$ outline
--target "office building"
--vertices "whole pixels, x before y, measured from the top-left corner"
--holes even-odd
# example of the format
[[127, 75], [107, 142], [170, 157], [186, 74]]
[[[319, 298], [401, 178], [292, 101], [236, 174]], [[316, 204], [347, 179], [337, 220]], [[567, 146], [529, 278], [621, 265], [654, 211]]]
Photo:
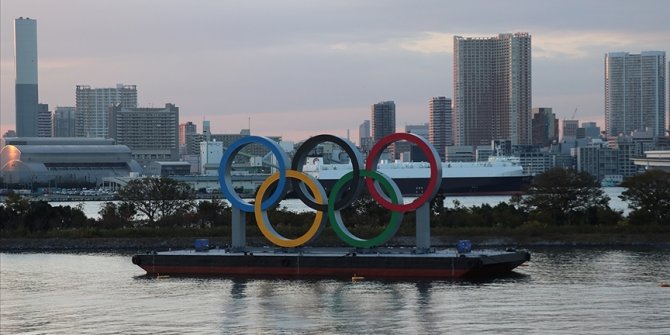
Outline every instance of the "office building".
[[[393, 159], [398, 159], [406, 162], [413, 161], [426, 161], [427, 159], [425, 154], [417, 154], [418, 152], [412, 148], [417, 146], [407, 141], [397, 141], [389, 146]], [[429, 126], [428, 122], [423, 124], [405, 125], [404, 130], [405, 133], [411, 133], [422, 137], [427, 140], [429, 136]]]
[[137, 92], [136, 85], [131, 85], [117, 84], [115, 88], [93, 88], [87, 85], [76, 85], [76, 137], [90, 137], [105, 138], [109, 137], [108, 112], [109, 108], [113, 106], [132, 109], [137, 107]]
[[563, 134], [562, 138], [564, 141], [569, 139], [574, 141], [577, 137], [577, 130], [579, 127], [579, 121], [577, 120], [563, 120]]
[[152, 161], [171, 161], [178, 160], [178, 140], [179, 108], [168, 102], [164, 108], [125, 108], [119, 104], [109, 109], [109, 137], [116, 139], [118, 144], [125, 145], [131, 149], [133, 157], [138, 163], [144, 165]]
[[15, 88], [16, 124], [16, 132], [18, 137], [38, 137], [38, 78], [37, 55], [37, 37], [36, 20], [33, 19], [20, 17], [14, 21], [15, 62], [16, 68]]
[[542, 107], [532, 109], [533, 118], [532, 119], [532, 144], [545, 147], [550, 145], [554, 142], [558, 142], [559, 128], [559, 122], [552, 110], [552, 108]]
[[52, 118], [52, 137], [75, 137], [75, 107], [64, 107], [60, 106], [55, 108]]
[[411, 133], [422, 137], [428, 140], [429, 136], [429, 123], [426, 123], [422, 124], [406, 124], [403, 130], [407, 133]]
[[396, 132], [396, 118], [395, 103], [392, 101], [383, 101], [373, 105], [371, 109], [371, 117], [370, 122], [371, 134], [373, 145], [382, 138], [388, 135]]
[[527, 33], [517, 33], [513, 34], [500, 34], [496, 37], [481, 38], [454, 36], [454, 64], [453, 68], [454, 92], [453, 100], [454, 138], [456, 145], [488, 145], [493, 139], [510, 139], [513, 145], [531, 144], [531, 36]]
[[664, 136], [666, 127], [666, 77], [666, 71], [665, 52], [659, 51], [648, 51], [637, 54], [631, 54], [627, 52], [612, 52], [605, 55], [605, 129], [608, 136], [628, 135], [634, 131], [652, 130], [654, 137]]
[[166, 162], [158, 161], [154, 161], [149, 163], [148, 163], [146, 167], [142, 173], [146, 176], [163, 177], [186, 176], [191, 174], [191, 163], [184, 161], [170, 161]]
[[433, 145], [440, 156], [442, 161], [445, 161], [446, 157], [446, 147], [453, 145], [452, 111], [452, 100], [445, 97], [433, 97], [429, 103], [429, 123], [428, 138], [431, 144]]
[[201, 162], [200, 167], [200, 175], [218, 175], [219, 167], [224, 151], [224, 146], [223, 142], [213, 141], [204, 141], [200, 143], [200, 158]]
[[597, 126], [596, 122], [583, 122], [581, 127], [577, 129], [578, 133], [578, 138], [599, 139], [601, 138], [600, 133], [600, 127]]

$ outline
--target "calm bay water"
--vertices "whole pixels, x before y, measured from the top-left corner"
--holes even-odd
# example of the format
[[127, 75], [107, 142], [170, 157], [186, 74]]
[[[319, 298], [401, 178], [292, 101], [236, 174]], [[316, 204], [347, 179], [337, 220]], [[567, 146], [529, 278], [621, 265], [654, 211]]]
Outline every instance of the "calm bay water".
[[[488, 204], [494, 206], [500, 203], [509, 201], [512, 196], [450, 196], [445, 198], [445, 207], [454, 208], [454, 201], [458, 201], [462, 206], [469, 207], [476, 205]], [[85, 202], [53, 202], [52, 205], [57, 206], [80, 206], [87, 216], [93, 218], [99, 218], [99, 212], [104, 202], [98, 201], [87, 201]], [[621, 187], [608, 187], [603, 189], [606, 195], [610, 196], [610, 207], [616, 210], [622, 210], [626, 215], [629, 211], [627, 203], [617, 197], [626, 189]], [[312, 211], [308, 207], [303, 204], [299, 199], [285, 199], [279, 204], [287, 209], [295, 212]], [[406, 203], [415, 199], [413, 198], [405, 198]]]
[[563, 249], [530, 249], [533, 258], [528, 266], [518, 268], [512, 276], [481, 282], [454, 281], [394, 282], [366, 281], [357, 282], [326, 280], [244, 280], [220, 278], [145, 278], [141, 269], [131, 264], [130, 255], [106, 254], [0, 254], [0, 334], [122, 334], [311, 333], [357, 334], [362, 333], [402, 334], [482, 333], [501, 334], [533, 333], [538, 334], [670, 334], [670, 288], [659, 287], [660, 282], [670, 282], [670, 250], [639, 250]]

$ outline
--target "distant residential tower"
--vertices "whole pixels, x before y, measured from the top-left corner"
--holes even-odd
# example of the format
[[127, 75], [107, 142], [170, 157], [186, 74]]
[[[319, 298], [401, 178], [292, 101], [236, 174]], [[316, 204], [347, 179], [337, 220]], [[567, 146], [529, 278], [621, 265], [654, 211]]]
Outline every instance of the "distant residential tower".
[[435, 148], [443, 161], [446, 159], [446, 147], [454, 144], [453, 143], [452, 118], [452, 100], [445, 97], [433, 97], [429, 103], [429, 140]]
[[551, 145], [551, 144], [558, 141], [559, 129], [559, 122], [555, 115], [550, 107], [539, 107], [532, 109], [533, 118], [532, 119], [532, 143], [536, 145], [547, 146]]
[[395, 133], [396, 118], [395, 105], [394, 101], [383, 101], [373, 105], [371, 111], [371, 118], [370, 122], [371, 134], [373, 145], [382, 138], [390, 134]]
[[135, 85], [129, 85], [117, 84], [115, 88], [93, 88], [87, 85], [76, 85], [76, 136], [81, 137], [108, 138], [108, 119], [109, 107], [116, 106], [123, 108], [137, 108], [137, 90]]
[[514, 33], [482, 38], [454, 36], [454, 77], [454, 136], [456, 145], [486, 145], [495, 139], [510, 139], [513, 145], [531, 143], [531, 36], [527, 33]]
[[665, 70], [666, 72], [665, 52], [659, 51], [648, 51], [637, 54], [630, 54], [626, 52], [612, 52], [605, 55], [605, 112], [606, 132], [608, 136], [629, 135], [634, 131], [643, 131], [648, 130], [652, 131], [654, 136], [664, 136], [666, 127], [666, 99], [665, 95], [666, 85]]

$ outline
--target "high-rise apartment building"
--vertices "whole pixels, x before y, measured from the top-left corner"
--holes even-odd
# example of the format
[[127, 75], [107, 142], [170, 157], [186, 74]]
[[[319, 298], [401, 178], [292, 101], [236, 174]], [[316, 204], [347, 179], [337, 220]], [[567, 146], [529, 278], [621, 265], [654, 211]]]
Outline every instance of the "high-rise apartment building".
[[16, 134], [20, 137], [38, 137], [38, 84], [36, 20], [33, 19], [20, 17], [14, 21], [15, 55], [16, 77], [15, 85], [16, 123]]
[[109, 108], [117, 105], [122, 108], [137, 108], [137, 92], [136, 85], [129, 85], [117, 84], [116, 88], [93, 88], [87, 85], [76, 85], [76, 136], [81, 137], [92, 137], [105, 138], [109, 137], [108, 132], [109, 127], [108, 122], [108, 116]]
[[55, 108], [52, 118], [52, 137], [75, 137], [75, 107], [66, 107], [60, 106]]
[[612, 52], [605, 55], [605, 119], [607, 136], [617, 136], [621, 134], [629, 134], [635, 130], [639, 131], [652, 130], [654, 136], [664, 136], [666, 127], [666, 98], [665, 94], [666, 86], [666, 72], [665, 52], [659, 51], [649, 51], [638, 54], [630, 54], [626, 52]]
[[127, 145], [131, 150], [133, 158], [141, 164], [145, 164], [151, 161], [169, 161], [178, 159], [178, 140], [179, 108], [173, 104], [167, 103], [164, 108], [129, 108], [123, 107], [119, 104], [109, 108], [109, 137], [116, 139], [117, 144]]
[[40, 137], [52, 137], [52, 119], [48, 104], [44, 104], [38, 103], [37, 124], [37, 131], [38, 129], [37, 136]]
[[188, 122], [179, 124], [179, 145], [185, 145], [186, 141], [186, 135], [191, 134], [196, 134], [197, 132], [197, 125], [190, 121]]
[[536, 145], [547, 146], [551, 145], [553, 141], [558, 141], [559, 129], [559, 122], [552, 110], [552, 108], [544, 107], [532, 108], [532, 143]]
[[373, 145], [382, 138], [390, 134], [395, 133], [396, 129], [395, 105], [394, 101], [383, 101], [373, 105], [371, 109], [371, 117], [370, 122], [371, 134]]
[[513, 34], [500, 34], [496, 37], [481, 38], [454, 36], [454, 77], [454, 137], [456, 145], [486, 145], [495, 139], [510, 139], [513, 145], [531, 143], [531, 37], [528, 33], [517, 33]]
[[446, 147], [453, 145], [452, 110], [452, 100], [445, 97], [433, 97], [429, 103], [429, 131], [428, 138], [430, 142], [435, 148], [443, 161], [446, 159]]
[[179, 124], [179, 151], [181, 155], [187, 154], [187, 136], [197, 134], [197, 126], [190, 121], [188, 122]]

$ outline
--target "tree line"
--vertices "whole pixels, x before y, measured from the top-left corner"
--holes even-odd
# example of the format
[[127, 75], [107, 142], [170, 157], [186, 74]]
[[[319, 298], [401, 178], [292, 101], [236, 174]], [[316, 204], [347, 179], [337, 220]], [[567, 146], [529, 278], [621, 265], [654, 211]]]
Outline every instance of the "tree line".
[[[515, 196], [509, 201], [492, 206], [487, 204], [466, 207], [455, 201], [452, 207], [445, 207], [444, 197], [438, 195], [432, 202], [431, 226], [436, 227], [499, 227], [512, 229], [522, 226], [592, 226], [629, 225], [670, 225], [670, 172], [652, 170], [625, 179], [622, 186], [626, 188], [620, 197], [629, 204], [630, 212], [627, 216], [609, 207], [609, 197], [604, 193], [596, 179], [587, 173], [569, 169], [555, 168], [535, 177], [524, 194]], [[0, 207], [0, 232], [5, 236], [25, 236], [55, 231], [85, 229], [122, 230], [182, 228], [195, 229], [230, 228], [231, 210], [226, 202], [216, 199], [205, 201], [195, 201], [193, 191], [187, 184], [163, 177], [149, 177], [132, 180], [118, 192], [119, 202], [105, 202], [101, 207], [98, 219], [87, 218], [80, 207], [54, 206], [45, 201], [30, 201], [12, 193]], [[363, 195], [349, 208], [342, 211], [342, 218], [352, 231], [365, 231], [373, 234], [387, 224], [391, 212], [381, 207], [367, 195]], [[300, 234], [304, 227], [312, 224], [314, 213], [294, 213], [280, 206], [268, 212], [270, 220], [277, 230], [291, 235]], [[254, 215], [247, 215], [247, 227], [255, 227]], [[415, 213], [406, 213], [405, 223], [413, 223]]]

